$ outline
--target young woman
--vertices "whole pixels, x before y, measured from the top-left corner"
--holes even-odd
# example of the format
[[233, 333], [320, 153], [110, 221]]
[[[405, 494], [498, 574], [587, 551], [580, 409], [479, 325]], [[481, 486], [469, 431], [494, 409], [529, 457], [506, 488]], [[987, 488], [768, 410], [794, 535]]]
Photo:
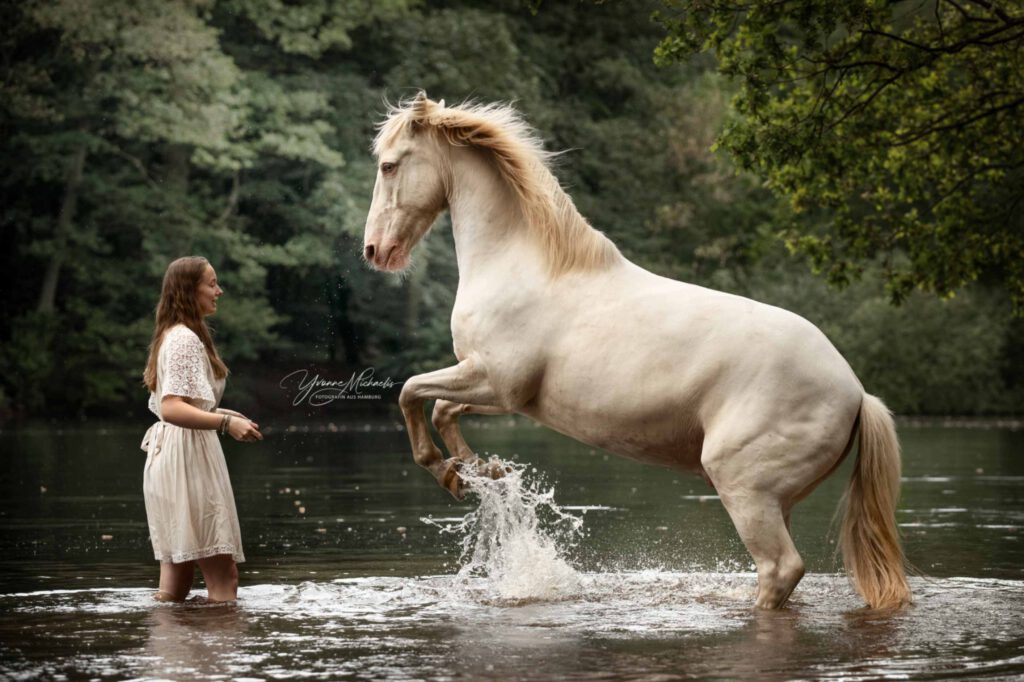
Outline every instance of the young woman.
[[212, 265], [202, 257], [184, 257], [171, 262], [165, 273], [144, 380], [151, 393], [148, 408], [161, 419], [148, 430], [141, 446], [148, 453], [144, 473], [145, 502], [154, 556], [162, 563], [157, 601], [183, 601], [191, 589], [197, 563], [203, 575], [210, 601], [228, 601], [236, 599], [238, 580], [237, 564], [244, 561], [238, 519], [224, 455], [217, 434], [227, 434], [239, 441], [262, 440], [258, 425], [237, 412], [218, 407], [228, 371], [215, 348], [205, 318], [217, 311], [217, 300], [223, 293]]

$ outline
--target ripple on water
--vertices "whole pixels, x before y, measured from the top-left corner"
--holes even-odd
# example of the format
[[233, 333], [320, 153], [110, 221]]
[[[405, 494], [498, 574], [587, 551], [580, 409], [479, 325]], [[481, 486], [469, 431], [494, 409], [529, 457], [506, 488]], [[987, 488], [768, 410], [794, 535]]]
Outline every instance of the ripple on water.
[[[158, 678], [452, 679], [677, 679], [681, 676], [734, 679], [1001, 677], [1024, 675], [1024, 582], [973, 578], [911, 579], [916, 604], [890, 614], [867, 611], [842, 575], [809, 575], [801, 582], [785, 610], [766, 612], [752, 609], [757, 576], [742, 572], [607, 571], [586, 573], [575, 570], [565, 554], [579, 536], [582, 519], [554, 503], [554, 491], [538, 479], [526, 480], [523, 465], [511, 465], [507, 476], [496, 481], [472, 478], [470, 485], [480, 504], [467, 516], [426, 520], [445, 532], [462, 535], [463, 567], [454, 575], [352, 578], [242, 587], [237, 605], [155, 605], [148, 589], [59, 590], [0, 595], [0, 639], [4, 644], [0, 675], [17, 679], [96, 676]], [[932, 513], [961, 513], [955, 508], [940, 508]]]
[[[1015, 581], [956, 578], [937, 580], [914, 578], [915, 606], [890, 614], [866, 611], [841, 575], [810, 575], [802, 581], [788, 609], [774, 613], [754, 611], [750, 606], [756, 582], [754, 574], [644, 571], [629, 573], [581, 573], [575, 595], [516, 604], [495, 599], [487, 577], [449, 575], [402, 578], [377, 577], [243, 587], [238, 606], [154, 606], [149, 590], [102, 589], [2, 595], [0, 624], [7, 649], [0, 672], [13, 676], [66, 672], [167, 677], [198, 675], [329, 677], [347, 672], [355, 677], [432, 677], [467, 665], [486, 678], [488, 660], [498, 678], [545, 679], [542, 669], [522, 668], [522, 662], [538, 655], [563, 675], [584, 677], [600, 660], [605, 672], [625, 675], [645, 651], [652, 655], [643, 668], [648, 675], [682, 669], [703, 674], [726, 670], [726, 676], [754, 673], [782, 676], [866, 678], [897, 675], [918, 676], [941, 672], [981, 676], [1024, 672], [1024, 584]], [[18, 636], [19, 627], [46, 618], [50, 624], [50, 641], [33, 645]], [[81, 633], [88, 632], [90, 646], [82, 646]]]

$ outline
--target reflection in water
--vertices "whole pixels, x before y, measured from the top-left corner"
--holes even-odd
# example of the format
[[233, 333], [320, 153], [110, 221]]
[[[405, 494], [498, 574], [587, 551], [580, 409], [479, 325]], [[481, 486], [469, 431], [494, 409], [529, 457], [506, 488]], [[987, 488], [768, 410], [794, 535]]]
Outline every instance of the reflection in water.
[[[899, 646], [903, 635], [903, 629], [909, 625], [913, 627], [913, 618], [908, 618], [906, 612], [877, 613], [866, 609], [859, 609], [843, 614], [845, 627], [841, 634], [850, 649], [858, 653], [865, 662], [876, 661], [888, 663], [890, 667], [894, 667], [900, 658]], [[884, 670], [879, 666], [879, 674]], [[911, 606], [911, 610], [917, 607]]]
[[149, 663], [145, 673], [156, 677], [188, 678], [214, 676], [223, 673], [227, 663], [237, 656], [239, 644], [244, 640], [248, 629], [244, 612], [237, 604], [185, 605], [161, 605], [153, 607], [148, 614], [149, 638], [140, 657]]
[[777, 611], [753, 610], [746, 626], [739, 630], [729, 641], [728, 651], [723, 651], [731, 661], [730, 669], [738, 673], [745, 667], [743, 677], [756, 676], [762, 679], [771, 679], [778, 674], [782, 680], [793, 669], [792, 660], [800, 656], [798, 648], [800, 638], [798, 628], [802, 617], [798, 611], [791, 609]]

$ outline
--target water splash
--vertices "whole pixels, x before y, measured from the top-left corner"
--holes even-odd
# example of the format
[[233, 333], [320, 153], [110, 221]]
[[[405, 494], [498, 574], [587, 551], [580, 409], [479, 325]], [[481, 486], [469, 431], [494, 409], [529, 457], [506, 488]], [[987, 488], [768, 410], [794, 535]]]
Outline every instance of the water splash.
[[[581, 577], [568, 561], [567, 554], [582, 533], [583, 519], [566, 511], [554, 502], [554, 490], [528, 464], [500, 462], [493, 456], [489, 463], [505, 467], [506, 475], [496, 480], [470, 470], [462, 474], [467, 486], [467, 493], [480, 499], [477, 508], [455, 523], [443, 524], [427, 517], [421, 520], [437, 527], [443, 532], [461, 535], [462, 550], [460, 576], [464, 578], [483, 578], [484, 599], [518, 603], [569, 599], [580, 592]], [[481, 589], [480, 580], [474, 580], [474, 591]]]

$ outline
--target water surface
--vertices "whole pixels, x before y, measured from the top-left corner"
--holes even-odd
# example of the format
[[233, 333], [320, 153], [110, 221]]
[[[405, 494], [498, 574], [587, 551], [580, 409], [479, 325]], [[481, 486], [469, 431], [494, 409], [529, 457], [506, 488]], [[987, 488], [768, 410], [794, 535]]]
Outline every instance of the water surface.
[[[468, 533], [450, 531], [480, 501], [454, 502], [411, 462], [404, 433], [391, 424], [349, 424], [290, 430], [283, 424], [255, 447], [230, 443], [227, 452], [246, 544], [239, 604], [232, 606], [155, 606], [156, 564], [151, 560], [141, 493], [143, 425], [63, 431], [29, 430], [0, 433], [0, 636], [3, 646], [0, 674], [17, 678], [48, 677], [414, 679], [541, 679], [818, 678], [1009, 678], [1024, 674], [1024, 553], [1019, 538], [1024, 519], [1024, 434], [1012, 431], [903, 427], [904, 487], [898, 518], [910, 558], [926, 575], [912, 579], [916, 605], [892, 615], [867, 612], [836, 566], [828, 525], [850, 468], [845, 466], [793, 512], [793, 533], [810, 571], [783, 612], [767, 613], [751, 609], [755, 580], [750, 560], [712, 490], [695, 478], [608, 456], [525, 422], [497, 419], [470, 423], [466, 435], [475, 448], [524, 462], [524, 489], [554, 497], [531, 507], [539, 536], [503, 540], [509, 551], [487, 550], [472, 567], [474, 543], [494, 530], [495, 517]], [[577, 530], [561, 514], [583, 520]], [[522, 514], [505, 509], [504, 520]]]

